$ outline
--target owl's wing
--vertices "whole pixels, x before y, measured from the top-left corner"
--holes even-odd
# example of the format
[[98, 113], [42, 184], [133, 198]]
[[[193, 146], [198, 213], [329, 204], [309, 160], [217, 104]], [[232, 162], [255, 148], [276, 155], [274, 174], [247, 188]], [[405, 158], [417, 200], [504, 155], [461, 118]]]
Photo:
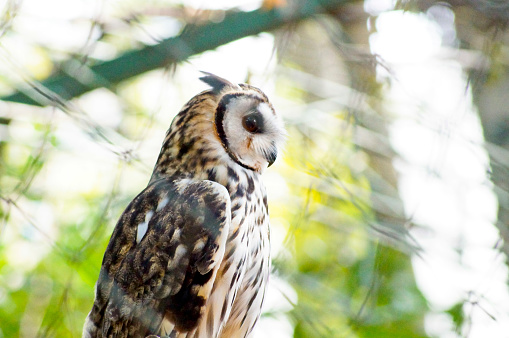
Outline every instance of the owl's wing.
[[135, 337], [158, 333], [163, 319], [169, 320], [177, 331], [184, 332], [194, 329], [201, 315], [202, 309], [210, 293], [216, 273], [224, 254], [226, 240], [231, 219], [230, 197], [225, 187], [215, 182], [183, 180], [172, 181], [164, 179], [152, 183], [129, 204], [116, 226], [105, 253], [99, 278], [96, 287], [96, 298], [84, 328], [84, 337]]

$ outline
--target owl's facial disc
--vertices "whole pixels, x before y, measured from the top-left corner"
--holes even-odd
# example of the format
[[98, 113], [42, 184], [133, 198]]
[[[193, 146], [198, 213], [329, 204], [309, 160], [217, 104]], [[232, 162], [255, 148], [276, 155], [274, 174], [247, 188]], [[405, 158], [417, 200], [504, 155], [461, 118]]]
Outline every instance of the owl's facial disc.
[[272, 165], [276, 159], [278, 152], [278, 148], [282, 143], [284, 139], [285, 133], [283, 124], [281, 120], [276, 114], [271, 105], [257, 92], [249, 89], [248, 91], [236, 92], [225, 94], [219, 102], [215, 117], [216, 129], [223, 145], [229, 156], [237, 163], [245, 168], [261, 172], [268, 166]]

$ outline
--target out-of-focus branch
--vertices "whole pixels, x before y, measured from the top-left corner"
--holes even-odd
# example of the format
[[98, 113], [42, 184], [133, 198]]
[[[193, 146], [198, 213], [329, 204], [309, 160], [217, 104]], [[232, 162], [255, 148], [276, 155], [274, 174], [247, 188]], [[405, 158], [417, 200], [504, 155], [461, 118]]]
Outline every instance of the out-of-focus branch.
[[82, 65], [76, 65], [75, 71], [59, 72], [43, 81], [38, 85], [31, 83], [31, 89], [16, 92], [0, 99], [2, 100], [42, 106], [49, 105], [57, 98], [67, 100], [100, 87], [111, 87], [122, 81], [148, 71], [152, 70], [185, 60], [192, 56], [228, 43], [244, 37], [275, 29], [285, 24], [299, 21], [316, 14], [335, 10], [341, 5], [347, 3], [348, 0], [301, 0], [282, 7], [275, 7], [269, 10], [262, 8], [249, 12], [227, 12], [223, 20], [217, 23], [211, 22], [204, 24], [187, 25], [180, 35], [164, 40], [156, 45], [146, 46], [141, 49], [128, 52], [112, 60], [93, 65], [88, 68]]

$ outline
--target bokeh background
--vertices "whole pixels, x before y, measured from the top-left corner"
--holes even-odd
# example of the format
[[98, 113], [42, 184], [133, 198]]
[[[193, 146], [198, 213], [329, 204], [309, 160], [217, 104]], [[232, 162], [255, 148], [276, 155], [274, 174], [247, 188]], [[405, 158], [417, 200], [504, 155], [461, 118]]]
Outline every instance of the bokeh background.
[[93, 300], [93, 290], [105, 249], [116, 220], [132, 198], [146, 186], [168, 125], [182, 105], [207, 86], [198, 80], [201, 69], [237, 82], [248, 82], [264, 90], [284, 119], [289, 133], [285, 151], [265, 174], [271, 217], [273, 270], [268, 294], [255, 337], [507, 337], [509, 330], [509, 301], [507, 257], [509, 253], [509, 135], [509, 5], [504, 1], [434, 0], [255, 0], [241, 1], [107, 0], [4, 0], [0, 2], [0, 337], [78, 337]]

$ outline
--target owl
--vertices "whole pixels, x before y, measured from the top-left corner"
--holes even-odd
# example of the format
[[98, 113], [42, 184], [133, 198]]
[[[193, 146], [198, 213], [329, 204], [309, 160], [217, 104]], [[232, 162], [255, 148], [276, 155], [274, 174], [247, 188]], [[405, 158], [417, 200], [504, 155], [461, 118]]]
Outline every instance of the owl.
[[269, 217], [266, 191], [260, 176], [274, 162], [285, 137], [284, 125], [266, 96], [260, 89], [247, 84], [234, 84], [208, 72], [200, 79], [212, 88], [193, 97], [175, 117], [167, 133], [148, 185], [127, 207], [116, 225], [105, 253], [95, 291], [95, 301], [84, 325], [83, 337], [145, 337], [153, 334], [162, 337], [249, 337], [259, 317], [270, 272], [270, 250]]

